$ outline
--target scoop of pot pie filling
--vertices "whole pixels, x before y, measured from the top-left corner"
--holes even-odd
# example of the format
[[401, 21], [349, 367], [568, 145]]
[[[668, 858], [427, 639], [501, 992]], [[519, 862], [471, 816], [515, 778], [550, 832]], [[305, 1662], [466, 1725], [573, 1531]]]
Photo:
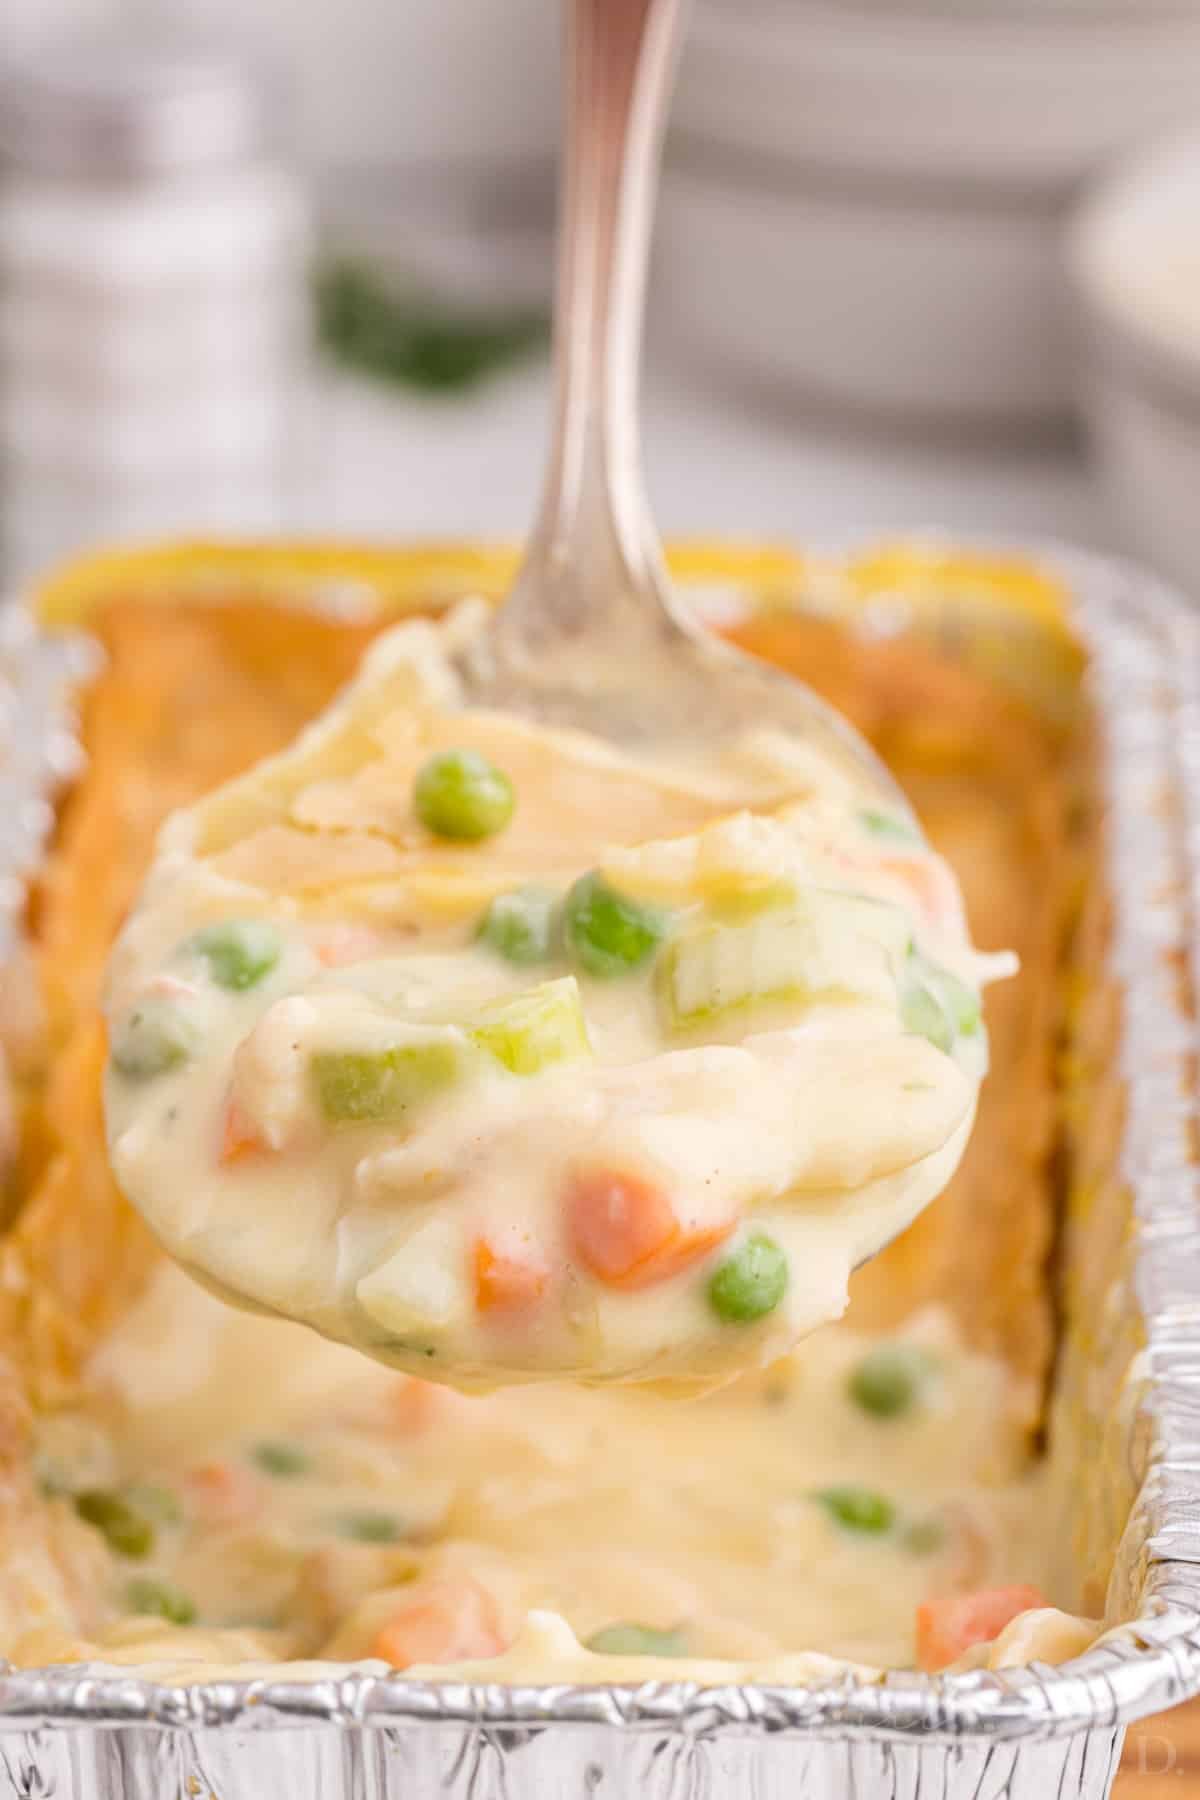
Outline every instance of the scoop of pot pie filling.
[[849, 1272], [905, 1226], [947, 1183], [967, 1139], [987, 1058], [979, 986], [1012, 964], [972, 952], [954, 879], [901, 809], [882, 806], [804, 744], [764, 731], [677, 755], [618, 749], [593, 737], [460, 706], [449, 658], [480, 628], [481, 609], [466, 606], [441, 624], [410, 622], [380, 638], [351, 687], [290, 749], [171, 820], [109, 970], [107, 1112], [113, 1169], [169, 1252], [219, 1292], [309, 1324], [390, 1364], [467, 1387], [549, 1376], [709, 1385], [771, 1358], [844, 1307]]

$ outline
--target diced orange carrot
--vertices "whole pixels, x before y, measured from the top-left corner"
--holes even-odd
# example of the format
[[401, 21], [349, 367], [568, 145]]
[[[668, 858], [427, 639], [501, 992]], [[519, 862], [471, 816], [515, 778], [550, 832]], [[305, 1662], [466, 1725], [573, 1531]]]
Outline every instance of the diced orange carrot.
[[236, 1523], [253, 1516], [262, 1508], [261, 1486], [251, 1472], [228, 1462], [215, 1461], [194, 1467], [185, 1476], [185, 1489], [190, 1509], [202, 1520], [215, 1524]]
[[567, 1193], [568, 1230], [575, 1253], [584, 1267], [611, 1287], [632, 1289], [669, 1279], [711, 1251], [732, 1232], [734, 1220], [687, 1230], [682, 1226], [668, 1197], [658, 1188], [638, 1176], [604, 1167], [576, 1174]]
[[1048, 1602], [1037, 1588], [1030, 1585], [1017, 1585], [1010, 1587], [978, 1590], [964, 1594], [940, 1596], [919, 1606], [916, 1615], [917, 1651], [920, 1668], [930, 1671], [941, 1669], [958, 1659], [971, 1646], [992, 1641], [1015, 1617], [1026, 1611], [1046, 1606]]
[[706, 1257], [731, 1235], [736, 1221], [729, 1220], [703, 1227], [681, 1228], [672, 1244], [664, 1247], [659, 1255], [637, 1269], [624, 1285], [631, 1288], [654, 1284], [675, 1277]]
[[490, 1658], [503, 1652], [508, 1642], [496, 1603], [485, 1587], [468, 1577], [449, 1577], [424, 1584], [378, 1633], [369, 1652], [399, 1670], [415, 1664], [436, 1664]]
[[394, 1425], [405, 1435], [415, 1435], [427, 1429], [433, 1422], [447, 1396], [446, 1390], [433, 1383], [414, 1377], [402, 1377], [397, 1383], [389, 1405], [389, 1416]]
[[267, 1147], [258, 1135], [253, 1124], [235, 1098], [231, 1096], [227, 1102], [223, 1118], [219, 1163], [229, 1165], [250, 1156], [266, 1152]]
[[480, 1238], [474, 1245], [474, 1275], [476, 1304], [479, 1312], [515, 1312], [529, 1309], [543, 1296], [549, 1281], [549, 1270], [539, 1261], [518, 1258], [497, 1250], [486, 1239]]

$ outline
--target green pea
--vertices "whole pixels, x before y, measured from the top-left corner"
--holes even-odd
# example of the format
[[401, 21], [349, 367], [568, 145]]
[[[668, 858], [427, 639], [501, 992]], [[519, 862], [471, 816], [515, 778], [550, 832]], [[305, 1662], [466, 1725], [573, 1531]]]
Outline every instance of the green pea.
[[774, 1240], [761, 1232], [751, 1236], [718, 1266], [708, 1285], [709, 1304], [720, 1319], [732, 1323], [749, 1323], [765, 1317], [778, 1306], [788, 1286], [789, 1270], [785, 1253]]
[[134, 1005], [114, 1030], [111, 1057], [113, 1066], [122, 1076], [135, 1081], [151, 1080], [183, 1064], [198, 1050], [201, 1035], [194, 1017], [187, 1012], [178, 1000], [158, 995], [149, 995]]
[[564, 931], [569, 952], [584, 972], [598, 979], [610, 979], [631, 973], [651, 958], [666, 935], [667, 921], [661, 910], [627, 898], [611, 887], [595, 870], [578, 879], [567, 894], [564, 910]]
[[128, 1583], [125, 1592], [125, 1601], [128, 1608], [133, 1613], [160, 1617], [172, 1624], [182, 1627], [191, 1624], [196, 1619], [196, 1606], [190, 1596], [175, 1584], [163, 1579], [148, 1576], [136, 1578]]
[[817, 1492], [812, 1497], [819, 1502], [838, 1525], [850, 1531], [872, 1535], [880, 1535], [891, 1530], [895, 1520], [894, 1504], [884, 1496], [874, 1491], [857, 1485], [848, 1484], [831, 1487]]
[[518, 966], [531, 966], [549, 961], [554, 954], [557, 931], [557, 896], [551, 891], [535, 886], [526, 886], [495, 897], [483, 917], [477, 935], [480, 942], [506, 960]]
[[367, 1509], [339, 1515], [334, 1525], [338, 1535], [359, 1543], [381, 1545], [391, 1544], [401, 1541], [404, 1535], [399, 1519], [392, 1513]]
[[220, 987], [237, 993], [254, 986], [276, 967], [282, 953], [282, 939], [274, 926], [263, 920], [226, 920], [196, 933], [189, 941], [188, 948], [205, 961], [212, 979]]
[[921, 843], [920, 833], [911, 821], [892, 813], [880, 809], [865, 808], [859, 810], [858, 819], [864, 829], [874, 837], [911, 844]]
[[651, 1656], [667, 1658], [682, 1657], [688, 1653], [686, 1634], [681, 1628], [661, 1629], [633, 1623], [620, 1622], [604, 1627], [586, 1640], [585, 1648], [596, 1654], [611, 1656]]
[[935, 1367], [934, 1359], [919, 1346], [900, 1344], [880, 1344], [870, 1350], [851, 1372], [847, 1384], [850, 1397], [863, 1410], [880, 1419], [892, 1419], [907, 1414], [919, 1400]]
[[275, 1478], [291, 1479], [303, 1476], [310, 1472], [313, 1460], [301, 1446], [284, 1440], [262, 1441], [253, 1448], [252, 1457], [256, 1465], [265, 1473]]
[[396, 1046], [380, 1051], [331, 1051], [314, 1053], [310, 1063], [322, 1112], [332, 1122], [402, 1122], [413, 1108], [454, 1082], [461, 1072], [462, 1054], [459, 1045], [442, 1038]]
[[476, 841], [495, 835], [509, 823], [515, 807], [515, 793], [509, 778], [476, 750], [451, 749], [431, 756], [419, 770], [414, 783], [414, 804], [419, 819], [435, 836], [458, 841]]
[[113, 1551], [130, 1559], [142, 1559], [153, 1551], [156, 1536], [153, 1524], [126, 1496], [113, 1490], [92, 1489], [82, 1492], [75, 1497], [75, 1507], [79, 1516], [100, 1531]]

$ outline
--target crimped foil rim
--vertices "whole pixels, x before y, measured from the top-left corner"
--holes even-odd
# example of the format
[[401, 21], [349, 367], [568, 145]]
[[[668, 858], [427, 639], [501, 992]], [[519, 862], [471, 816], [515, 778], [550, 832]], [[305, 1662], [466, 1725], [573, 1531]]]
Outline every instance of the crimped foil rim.
[[[1153, 1437], [1140, 1494], [1127, 1527], [1145, 1566], [1140, 1614], [1068, 1664], [931, 1676], [902, 1671], [866, 1681], [852, 1671], [812, 1686], [648, 1684], [612, 1686], [474, 1684], [414, 1681], [356, 1671], [315, 1681], [247, 1680], [169, 1686], [93, 1666], [0, 1674], [0, 1724], [137, 1725], [184, 1728], [318, 1724], [369, 1727], [466, 1723], [495, 1729], [578, 1725], [675, 1730], [687, 1734], [863, 1736], [889, 1741], [1048, 1739], [1109, 1726], [1176, 1704], [1200, 1688], [1200, 1425], [1174, 1431], [1200, 1374], [1200, 1292], [1183, 1246], [1196, 1235], [1200, 1178], [1187, 1129], [1197, 1119], [1197, 1096], [1181, 1084], [1196, 1023], [1175, 1013], [1180, 1049], [1164, 1053], [1161, 1009], [1131, 1005], [1122, 1049], [1129, 1104], [1121, 1166], [1134, 1191], [1139, 1233], [1135, 1284], [1148, 1331], [1145, 1410]], [[1139, 695], [1152, 693], [1161, 728], [1155, 776], [1173, 804], [1147, 820], [1144, 791], [1122, 790], [1120, 743], [1103, 746], [1117, 826], [1109, 851], [1116, 896], [1113, 949], [1118, 966], [1146, 969], [1164, 934], [1185, 947], [1193, 988], [1200, 989], [1200, 617], [1160, 583], [1128, 564], [1044, 541], [1023, 545], [944, 539], [956, 551], [1023, 555], [1063, 578], [1072, 593], [1072, 621], [1091, 656], [1088, 680], [1111, 702], [1105, 717], [1126, 723], [1143, 753], [1151, 705], [1138, 712]], [[1146, 857], [1141, 897], [1120, 854], [1121, 826], [1134, 820], [1183, 871], [1186, 894], [1160, 892], [1162, 862]], [[1163, 1077], [1175, 1079], [1175, 1130], [1163, 1130]]]

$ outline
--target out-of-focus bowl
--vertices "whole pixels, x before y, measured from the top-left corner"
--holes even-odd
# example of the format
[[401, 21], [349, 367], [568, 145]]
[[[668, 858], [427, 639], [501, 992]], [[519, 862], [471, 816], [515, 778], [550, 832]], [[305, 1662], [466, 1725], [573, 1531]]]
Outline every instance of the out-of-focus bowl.
[[1070, 241], [1070, 266], [1083, 320], [1083, 400], [1098, 464], [1120, 522], [1135, 550], [1200, 602], [1200, 135], [1195, 133], [1154, 148], [1102, 181], [1082, 205]]
[[883, 7], [824, 0], [702, 0], [682, 75], [669, 158], [656, 299], [676, 335], [714, 363], [763, 384], [910, 421], [1024, 428], [1060, 424], [1072, 410], [1072, 374], [1060, 235], [1080, 182], [1122, 148], [1200, 112], [1200, 10], [1154, 4], [1105, 10], [1093, 0], [1025, 9], [982, 5], [950, 12], [899, 0]]

